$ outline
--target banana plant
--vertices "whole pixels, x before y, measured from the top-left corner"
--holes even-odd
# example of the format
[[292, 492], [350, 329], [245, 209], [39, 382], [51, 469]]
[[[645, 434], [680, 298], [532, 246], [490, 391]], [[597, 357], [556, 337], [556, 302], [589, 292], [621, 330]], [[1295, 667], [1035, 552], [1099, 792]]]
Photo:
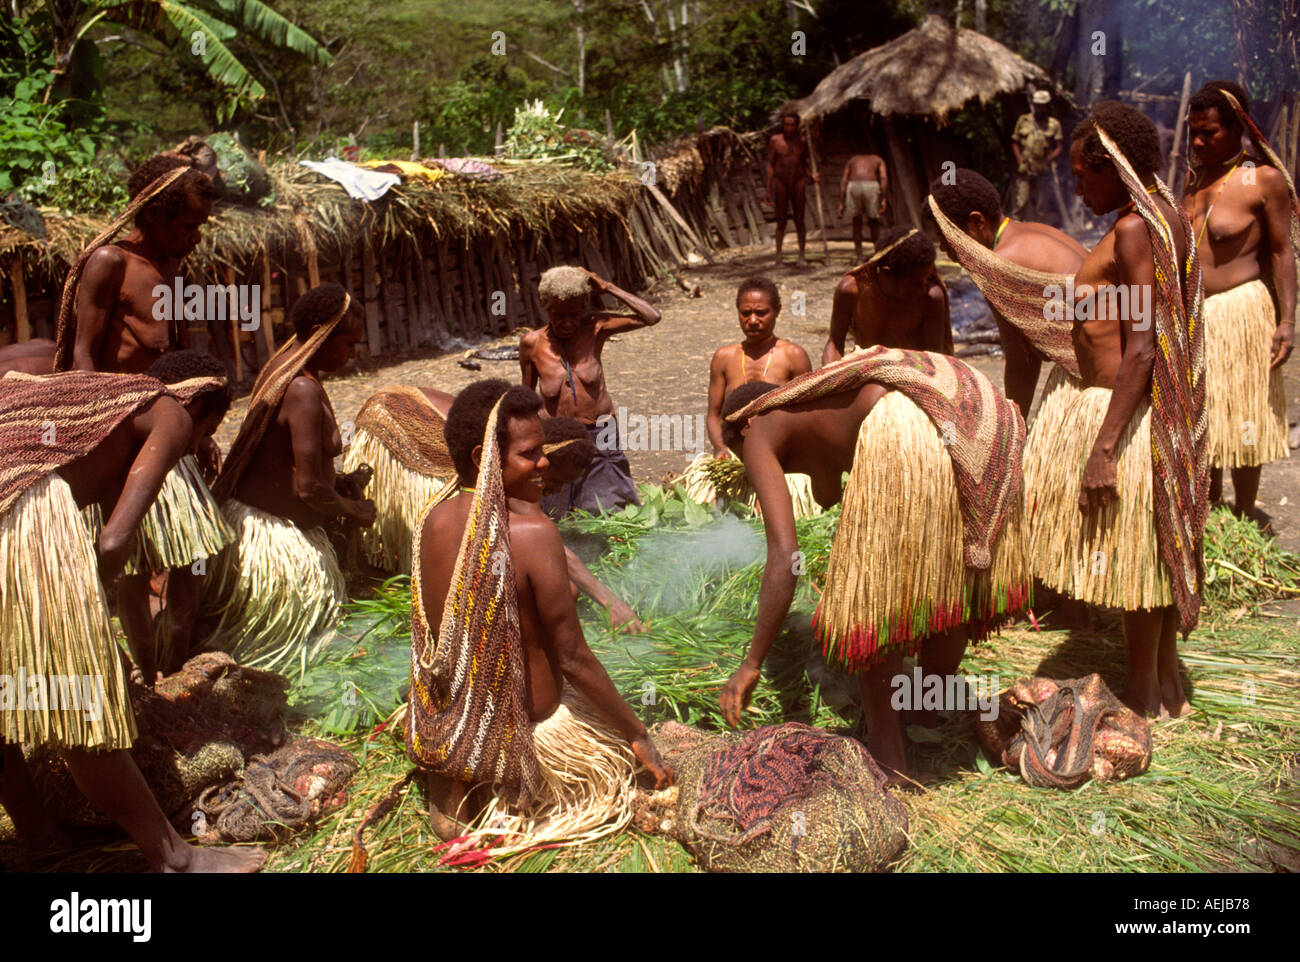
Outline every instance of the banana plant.
[[209, 77], [227, 93], [223, 112], [228, 116], [241, 104], [260, 101], [267, 90], [233, 52], [230, 44], [240, 35], [304, 57], [315, 64], [326, 65], [332, 61], [328, 51], [314, 37], [259, 0], [134, 0], [125, 3], [110, 0], [43, 0], [16, 5], [22, 17], [48, 24], [52, 38], [54, 57], [54, 82], [46, 93], [46, 99], [78, 58], [97, 58], [96, 45], [88, 35], [95, 26], [127, 30], [171, 48], [185, 50], [200, 61]]

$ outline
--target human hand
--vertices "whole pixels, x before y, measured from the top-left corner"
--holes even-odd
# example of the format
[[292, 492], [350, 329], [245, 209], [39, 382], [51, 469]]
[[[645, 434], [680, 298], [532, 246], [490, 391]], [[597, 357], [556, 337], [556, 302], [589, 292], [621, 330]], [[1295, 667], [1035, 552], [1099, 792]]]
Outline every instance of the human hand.
[[374, 501], [370, 499], [365, 499], [352, 502], [353, 506], [351, 516], [361, 527], [369, 527], [373, 525], [377, 516], [377, 510]]
[[641, 634], [646, 632], [646, 627], [627, 604], [620, 599], [614, 597], [609, 604], [607, 609], [612, 627], [630, 634]]
[[123, 538], [114, 535], [106, 528], [101, 532], [97, 546], [97, 560], [100, 579], [105, 586], [110, 585], [122, 572], [127, 561], [131, 556], [136, 546], [136, 535], [133, 531]]
[[630, 742], [630, 746], [636, 758], [647, 768], [654, 779], [656, 789], [665, 789], [676, 782], [676, 774], [660, 757], [648, 733], [644, 733]]
[[608, 289], [608, 283], [597, 275], [585, 268], [580, 268], [588, 277], [595, 291], [599, 293], [605, 293]]
[[1294, 322], [1283, 322], [1276, 327], [1272, 342], [1270, 370], [1276, 369], [1286, 362], [1292, 352], [1294, 336]]
[[1117, 476], [1117, 465], [1114, 458], [1094, 449], [1086, 464], [1079, 499], [1080, 511], [1087, 511], [1100, 508], [1118, 499]]
[[714, 450], [713, 458], [717, 460], [727, 460], [735, 457], [728, 447], [722, 447], [724, 448]]
[[222, 454], [219, 446], [210, 434], [199, 441], [195, 452], [202, 476], [209, 484], [213, 483], [220, 472], [222, 461]]
[[748, 705], [760, 676], [759, 670], [743, 663], [727, 682], [719, 696], [719, 701], [725, 721], [733, 728], [738, 726], [741, 713]]

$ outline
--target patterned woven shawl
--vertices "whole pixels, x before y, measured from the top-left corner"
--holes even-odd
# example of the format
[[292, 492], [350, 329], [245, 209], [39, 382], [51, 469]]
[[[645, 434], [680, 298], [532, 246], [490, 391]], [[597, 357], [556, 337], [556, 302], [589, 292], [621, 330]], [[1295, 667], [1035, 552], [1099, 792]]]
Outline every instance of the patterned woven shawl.
[[871, 382], [902, 392], [928, 415], [942, 434], [952, 460], [963, 521], [964, 560], [967, 567], [983, 571], [991, 567], [991, 549], [1013, 499], [1022, 493], [1022, 457], [1026, 427], [1017, 407], [998, 392], [986, 377], [958, 358], [940, 354], [875, 346], [800, 376], [729, 416], [728, 420], [739, 421], [761, 413], [857, 389]]
[[523, 649], [509, 539], [508, 508], [502, 481], [497, 436], [499, 400], [487, 422], [477, 485], [454, 568], [436, 641], [432, 637], [423, 608], [418, 544], [413, 557], [411, 687], [406, 735], [408, 754], [418, 766], [470, 783], [491, 782], [516, 806], [525, 806], [535, 796], [541, 781], [526, 698]]
[[424, 392], [413, 386], [397, 385], [383, 388], [373, 394], [366, 400], [356, 418], [356, 428], [363, 428], [388, 448], [403, 466], [426, 477], [441, 480], [457, 474], [444, 439], [445, 418]]
[[332, 335], [350, 307], [351, 297], [345, 293], [342, 306], [338, 312], [314, 330], [304, 342], [296, 335], [284, 343], [261, 370], [251, 392], [247, 415], [211, 490], [219, 502], [231, 497], [277, 412], [290, 385], [326, 340]]
[[1180, 271], [1174, 235], [1155, 203], [1112, 139], [1097, 125], [1097, 131], [1149, 232], [1153, 251], [1156, 279], [1153, 306], [1156, 340], [1156, 361], [1152, 378], [1152, 445], [1154, 504], [1160, 555], [1168, 570], [1181, 630], [1185, 636], [1198, 622], [1204, 566], [1203, 535], [1208, 512], [1209, 456], [1205, 392], [1205, 342], [1202, 314], [1203, 295], [1200, 264], [1193, 229], [1166, 184], [1156, 179], [1161, 196], [1176, 210], [1187, 247], [1187, 260]]
[[142, 206], [164, 190], [188, 171], [195, 168], [186, 166], [176, 168], [159, 177], [133, 199], [121, 214], [87, 245], [69, 271], [63, 287], [56, 329], [56, 348], [54, 362], [54, 372], [66, 371], [71, 368], [76, 337], [76, 326], [74, 312], [76, 292], [81, 273], [91, 255], [101, 247], [110, 242], [131, 220]]
[[1286, 183], [1291, 201], [1291, 216], [1289, 222], [1289, 235], [1294, 257], [1300, 258], [1300, 201], [1297, 197], [1296, 187], [1287, 167], [1271, 146], [1261, 131], [1233, 94], [1219, 87], [1219, 92], [1226, 98], [1244, 128], [1260, 153], [1266, 157], [1271, 165], [1281, 173]]
[[1046, 318], [1046, 289], [1053, 286], [1063, 291], [1071, 277], [1032, 270], [1016, 265], [974, 240], [946, 216], [931, 195], [927, 201], [938, 225], [954, 252], [957, 259], [992, 307], [1027, 338], [1034, 347], [1048, 359], [1077, 378], [1080, 372], [1072, 340], [1072, 323], [1066, 316], [1053, 320]]
[[150, 376], [78, 371], [38, 376], [9, 372], [0, 384], [0, 448], [5, 454], [0, 470], [0, 516], [6, 513], [28, 487], [61, 467], [91, 452], [124, 420], [166, 392], [161, 382]]

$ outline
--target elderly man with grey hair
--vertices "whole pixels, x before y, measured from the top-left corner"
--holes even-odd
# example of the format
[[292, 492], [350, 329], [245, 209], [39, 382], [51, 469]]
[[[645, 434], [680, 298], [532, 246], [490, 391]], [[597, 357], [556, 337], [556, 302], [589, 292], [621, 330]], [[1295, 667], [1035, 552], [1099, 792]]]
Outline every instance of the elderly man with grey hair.
[[[544, 271], [539, 281], [538, 296], [547, 314], [547, 324], [521, 337], [520, 358], [523, 384], [542, 395], [546, 415], [572, 417], [584, 423], [598, 451], [585, 475], [542, 500], [542, 507], [555, 519], [575, 509], [615, 511], [629, 503], [639, 503], [627, 459], [622, 450], [601, 360], [604, 345], [611, 335], [657, 324], [662, 314], [648, 303], [581, 267], [563, 266]], [[612, 295], [632, 310], [630, 314], [614, 313], [589, 306], [591, 293]]]

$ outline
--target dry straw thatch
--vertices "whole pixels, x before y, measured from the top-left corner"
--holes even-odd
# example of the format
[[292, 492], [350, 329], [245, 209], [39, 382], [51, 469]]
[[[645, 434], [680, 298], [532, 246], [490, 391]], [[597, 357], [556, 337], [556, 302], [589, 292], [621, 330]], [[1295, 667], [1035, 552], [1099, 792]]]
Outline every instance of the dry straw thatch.
[[954, 27], [941, 17], [932, 13], [915, 29], [883, 45], [860, 54], [828, 74], [809, 96], [786, 104], [783, 109], [796, 111], [806, 123], [839, 111], [856, 99], [867, 99], [876, 115], [928, 115], [942, 124], [949, 115], [977, 97], [981, 104], [1003, 94], [1023, 91], [1029, 83], [1046, 87], [1050, 82], [1046, 72], [999, 43], [977, 31]]

